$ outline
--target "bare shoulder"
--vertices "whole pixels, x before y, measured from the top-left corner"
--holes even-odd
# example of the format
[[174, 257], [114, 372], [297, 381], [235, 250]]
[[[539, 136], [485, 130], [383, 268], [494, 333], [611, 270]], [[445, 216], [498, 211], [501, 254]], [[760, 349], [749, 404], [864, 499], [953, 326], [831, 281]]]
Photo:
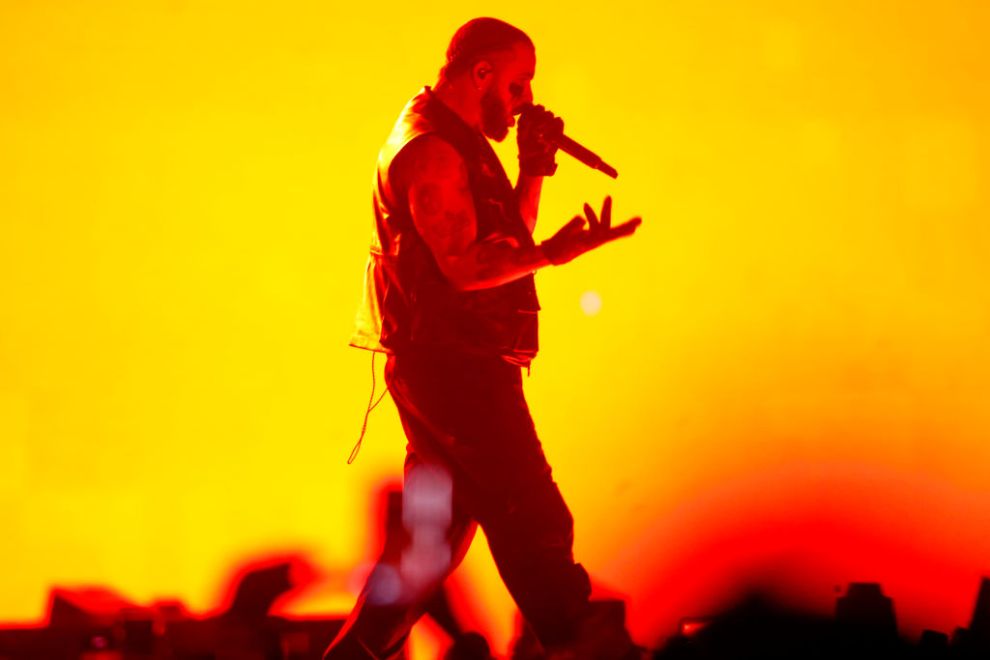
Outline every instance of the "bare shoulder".
[[407, 186], [428, 181], [441, 182], [466, 177], [466, 164], [457, 150], [447, 141], [435, 135], [429, 134], [416, 138], [403, 149], [396, 163], [394, 172]]
[[404, 151], [403, 178], [410, 208], [417, 225], [435, 222], [441, 212], [461, 212], [472, 206], [466, 164], [458, 151], [442, 138], [432, 135], [425, 135], [411, 142]]
[[454, 147], [439, 137], [428, 135], [418, 138], [404, 149], [403, 171], [409, 211], [415, 228], [431, 250], [442, 272], [454, 283], [459, 282], [462, 274], [456, 262], [473, 243], [476, 233], [474, 206], [467, 175], [466, 163]]

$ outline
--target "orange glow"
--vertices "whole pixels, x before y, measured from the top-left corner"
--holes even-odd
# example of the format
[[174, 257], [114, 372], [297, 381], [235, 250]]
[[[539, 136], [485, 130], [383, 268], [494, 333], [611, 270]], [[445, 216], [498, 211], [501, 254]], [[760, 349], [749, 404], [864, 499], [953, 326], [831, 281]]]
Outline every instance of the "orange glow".
[[[534, 419], [576, 523], [576, 555], [606, 591], [626, 594], [633, 636], [645, 644], [675, 633], [682, 617], [705, 617], [731, 596], [755, 584], [829, 612], [839, 584], [881, 581], [907, 633], [965, 625], [990, 554], [990, 340], [990, 64], [984, 43], [990, 8], [984, 0], [909, 3], [907, 2], [599, 3], [559, 10], [511, 0], [497, 14], [529, 32], [537, 46], [536, 100], [566, 119], [568, 132], [620, 170], [614, 181], [561, 155], [559, 171], [545, 186], [537, 238], [545, 238], [589, 203], [614, 195], [616, 220], [643, 215], [637, 236], [536, 276], [543, 306], [541, 352], [525, 385]], [[377, 152], [403, 104], [424, 84], [433, 84], [449, 37], [466, 19], [492, 11], [490, 4], [443, 3], [415, 12], [411, 4], [125, 2], [0, 4], [0, 510], [1, 622], [40, 620], [52, 586], [106, 585], [134, 603], [175, 596], [199, 614], [219, 606], [230, 570], [251, 558], [299, 553], [318, 566], [323, 579], [286, 607], [299, 615], [347, 611], [375, 552], [376, 522], [369, 514], [381, 483], [400, 477], [405, 441], [390, 400], [374, 411], [359, 459], [347, 466], [371, 388], [368, 353], [346, 347], [359, 298], [371, 222], [371, 181]], [[515, 613], [479, 536], [458, 578], [475, 620], [503, 653], [513, 633]], [[425, 633], [414, 642], [417, 656], [429, 657], [443, 642]], [[514, 180], [514, 136], [496, 148]], [[584, 293], [593, 291], [600, 309], [583, 308]]]
[[679, 628], [680, 634], [686, 637], [691, 637], [705, 628], [709, 622], [703, 619], [701, 620], [685, 620], [681, 622]]

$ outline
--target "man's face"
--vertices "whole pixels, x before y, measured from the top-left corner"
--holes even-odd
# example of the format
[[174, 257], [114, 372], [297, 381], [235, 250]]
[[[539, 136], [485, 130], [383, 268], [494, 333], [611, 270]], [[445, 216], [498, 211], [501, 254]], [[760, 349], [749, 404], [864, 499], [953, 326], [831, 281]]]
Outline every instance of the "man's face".
[[507, 136], [509, 128], [515, 125], [514, 115], [520, 114], [523, 107], [533, 101], [531, 82], [535, 73], [535, 50], [527, 44], [517, 43], [512, 49], [492, 55], [493, 79], [491, 85], [484, 91], [481, 101], [483, 133], [489, 138], [500, 142]]

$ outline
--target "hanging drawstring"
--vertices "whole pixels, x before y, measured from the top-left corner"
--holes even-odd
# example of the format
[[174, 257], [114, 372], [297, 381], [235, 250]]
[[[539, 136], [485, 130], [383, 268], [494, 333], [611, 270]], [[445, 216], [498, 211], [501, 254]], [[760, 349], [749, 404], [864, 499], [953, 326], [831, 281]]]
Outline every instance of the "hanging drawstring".
[[372, 351], [371, 366], [372, 387], [367, 409], [365, 413], [359, 438], [353, 448], [347, 461], [347, 464], [352, 464], [360, 450], [366, 431], [371, 411], [375, 409], [382, 400], [388, 391], [388, 386], [375, 401], [376, 378], [375, 373], [375, 356], [378, 351]]

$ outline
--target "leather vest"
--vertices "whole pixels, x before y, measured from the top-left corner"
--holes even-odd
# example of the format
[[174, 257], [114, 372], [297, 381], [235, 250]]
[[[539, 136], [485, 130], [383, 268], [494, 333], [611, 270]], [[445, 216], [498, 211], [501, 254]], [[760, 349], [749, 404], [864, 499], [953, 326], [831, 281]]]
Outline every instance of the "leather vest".
[[379, 155], [374, 188], [374, 230], [365, 276], [364, 298], [357, 316], [357, 328], [350, 345], [393, 354], [411, 350], [441, 350], [502, 357], [515, 364], [527, 367], [538, 351], [538, 305], [533, 274], [495, 287], [471, 291], [457, 291], [442, 274], [429, 248], [414, 228], [405, 191], [393, 184], [390, 168], [401, 151], [414, 140], [425, 135], [435, 135], [456, 148], [466, 164], [477, 223], [477, 241], [510, 237], [522, 245], [533, 245], [533, 239], [520, 214], [513, 189], [495, 152], [482, 134], [467, 125], [426, 87], [407, 104]]

